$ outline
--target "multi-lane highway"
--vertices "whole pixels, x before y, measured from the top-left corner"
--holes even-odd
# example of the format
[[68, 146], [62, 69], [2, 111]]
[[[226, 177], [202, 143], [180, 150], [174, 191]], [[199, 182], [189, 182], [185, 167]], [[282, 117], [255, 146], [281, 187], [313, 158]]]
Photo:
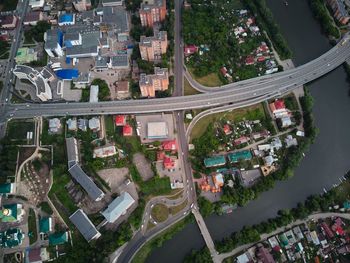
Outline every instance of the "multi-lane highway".
[[[9, 54], [9, 57], [5, 73], [8, 72], [5, 77], [3, 84], [3, 88], [0, 95], [0, 116], [5, 116], [7, 108], [3, 105], [8, 105], [11, 97], [12, 84], [14, 81], [14, 76], [12, 70], [14, 67], [15, 63], [14, 59], [16, 55], [21, 42], [22, 42], [23, 26], [23, 20], [28, 9], [29, 0], [23, 0], [18, 2], [17, 8], [15, 12], [19, 19], [18, 25], [15, 30]], [[5, 131], [4, 129], [5, 125], [0, 125], [0, 137], [4, 135]]]
[[[245, 101], [249, 102], [251, 99], [268, 94], [282, 94], [316, 79], [326, 74], [344, 63], [350, 55], [350, 41], [348, 41], [348, 34], [343, 41], [323, 55], [316, 59], [296, 68], [275, 74], [256, 78], [223, 86], [220, 88], [214, 88], [215, 91], [196, 95], [155, 99], [119, 101], [113, 101], [93, 103], [67, 103], [63, 105], [59, 103], [25, 104], [7, 104], [3, 105], [3, 109], [2, 121], [11, 118], [24, 118], [36, 116], [90, 115], [99, 114], [134, 113], [145, 113], [174, 111], [200, 108], [204, 108]], [[200, 85], [194, 81], [190, 83], [195, 86]]]

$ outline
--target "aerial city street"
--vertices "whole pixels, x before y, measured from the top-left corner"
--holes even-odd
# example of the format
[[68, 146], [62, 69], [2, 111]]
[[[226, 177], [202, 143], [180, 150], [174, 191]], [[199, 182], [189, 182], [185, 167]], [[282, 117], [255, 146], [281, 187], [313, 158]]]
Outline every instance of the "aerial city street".
[[0, 0], [0, 262], [109, 262], [114, 263], [169, 262], [236, 262], [240, 263], [309, 262], [350, 262], [350, 146], [348, 117], [350, 113], [350, 2], [346, 0], [105, 0]]

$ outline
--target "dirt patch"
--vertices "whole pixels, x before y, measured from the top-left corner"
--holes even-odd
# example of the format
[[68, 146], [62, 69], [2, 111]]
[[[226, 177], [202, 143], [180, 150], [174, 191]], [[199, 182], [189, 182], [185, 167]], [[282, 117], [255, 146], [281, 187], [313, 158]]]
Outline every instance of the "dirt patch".
[[37, 147], [23, 147], [19, 149], [19, 155], [18, 166], [24, 161], [30, 157], [34, 152], [36, 148]]
[[143, 180], [146, 181], [153, 177], [154, 175], [153, 171], [152, 170], [150, 162], [148, 161], [144, 155], [140, 153], [136, 153], [133, 157], [133, 162], [137, 168]]
[[127, 168], [113, 168], [111, 169], [107, 169], [101, 170], [97, 172], [100, 177], [108, 184], [111, 189], [112, 194], [113, 193], [116, 193], [120, 185], [126, 180], [129, 173], [129, 169]]

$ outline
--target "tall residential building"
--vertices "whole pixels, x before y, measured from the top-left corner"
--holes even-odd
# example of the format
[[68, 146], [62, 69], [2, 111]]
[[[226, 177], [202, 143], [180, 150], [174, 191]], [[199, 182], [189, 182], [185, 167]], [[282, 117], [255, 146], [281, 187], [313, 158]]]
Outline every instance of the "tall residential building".
[[91, 0], [74, 0], [73, 3], [73, 5], [76, 11], [80, 12], [89, 10], [91, 7]]
[[64, 54], [62, 49], [63, 43], [63, 32], [58, 29], [49, 29], [44, 35], [44, 39], [45, 43], [44, 48], [47, 53], [50, 57], [60, 57]]
[[152, 61], [161, 60], [161, 56], [166, 53], [168, 44], [167, 37], [167, 32], [165, 31], [158, 31], [160, 32], [155, 32], [154, 36], [151, 37], [141, 36], [139, 46], [141, 57], [143, 60]]
[[154, 70], [154, 74], [152, 75], [141, 74], [140, 77], [139, 84], [141, 92], [142, 97], [155, 97], [155, 91], [164, 91], [168, 89], [169, 83], [168, 70], [167, 68], [163, 68], [155, 67]]
[[167, 11], [166, 6], [166, 0], [144, 0], [142, 4], [141, 5], [139, 12], [142, 26], [151, 27], [153, 27], [154, 23], [163, 21], [165, 19]]

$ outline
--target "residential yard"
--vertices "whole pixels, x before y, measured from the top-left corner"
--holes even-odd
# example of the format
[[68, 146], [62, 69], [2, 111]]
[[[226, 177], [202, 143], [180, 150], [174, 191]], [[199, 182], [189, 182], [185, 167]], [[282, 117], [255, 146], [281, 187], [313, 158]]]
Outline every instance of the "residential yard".
[[[26, 137], [27, 139], [27, 132], [33, 132], [33, 138], [34, 136], [34, 130], [35, 126], [33, 120], [23, 120], [19, 121], [17, 120], [13, 120], [8, 123], [7, 132], [7, 137], [12, 141], [14, 141], [18, 143], [25, 143], [27, 142]], [[29, 143], [33, 143], [32, 139]]]
[[198, 138], [205, 133], [209, 124], [213, 123], [220, 120], [224, 119], [224, 118], [231, 121], [238, 122], [244, 119], [249, 120], [260, 119], [265, 117], [263, 105], [261, 104], [257, 104], [252, 106], [244, 108], [229, 111], [225, 112], [212, 114], [205, 117], [198, 121], [196, 125], [193, 127], [191, 135], [191, 141], [196, 138]]
[[115, 129], [114, 120], [113, 116], [109, 115], [108, 116], [104, 116], [105, 125], [106, 133], [108, 137], [112, 137], [115, 133]]
[[154, 206], [151, 212], [151, 215], [153, 219], [157, 222], [163, 222], [168, 218], [169, 214], [169, 210], [166, 205], [160, 204], [158, 204]]
[[37, 241], [38, 235], [37, 237], [37, 233], [36, 218], [35, 213], [33, 209], [31, 209], [29, 210], [28, 223], [28, 228], [29, 234], [28, 232], [30, 243], [31, 244], [32, 244]]

